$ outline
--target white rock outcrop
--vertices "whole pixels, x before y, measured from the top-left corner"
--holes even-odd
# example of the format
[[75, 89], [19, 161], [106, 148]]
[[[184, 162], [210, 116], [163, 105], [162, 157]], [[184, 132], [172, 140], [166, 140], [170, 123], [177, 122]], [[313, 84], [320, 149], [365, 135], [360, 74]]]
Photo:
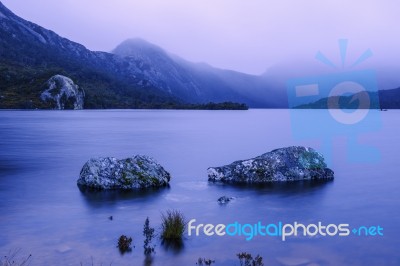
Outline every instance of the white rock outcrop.
[[47, 88], [41, 94], [41, 100], [45, 102], [50, 102], [53, 108], [58, 110], [69, 109], [79, 110], [84, 108], [84, 100], [85, 94], [84, 90], [77, 85], [69, 78], [65, 76], [59, 75], [55, 75], [49, 79], [46, 83]]

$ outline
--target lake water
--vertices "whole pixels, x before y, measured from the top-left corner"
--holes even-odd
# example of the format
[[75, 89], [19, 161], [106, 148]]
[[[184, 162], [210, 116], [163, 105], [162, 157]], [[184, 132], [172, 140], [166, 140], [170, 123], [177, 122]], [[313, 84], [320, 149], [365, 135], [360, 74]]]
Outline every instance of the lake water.
[[[365, 226], [380, 226], [384, 228], [384, 236], [289, 237], [285, 242], [278, 237], [257, 236], [249, 242], [242, 236], [228, 237], [185, 236], [184, 245], [180, 250], [165, 246], [155, 239], [156, 251], [152, 265], [194, 265], [199, 257], [216, 259], [215, 265], [239, 265], [235, 254], [243, 251], [261, 255], [267, 265], [400, 265], [400, 184], [399, 179], [400, 111], [381, 112], [382, 126], [380, 130], [360, 136], [360, 141], [376, 147], [380, 151], [381, 160], [370, 164], [348, 162], [344, 157], [346, 138], [339, 135], [333, 142], [333, 158], [329, 166], [335, 171], [335, 180], [324, 184], [301, 183], [257, 188], [211, 184], [207, 182], [207, 167], [227, 164], [236, 160], [251, 158], [276, 148], [294, 145], [303, 145], [320, 149], [320, 139], [300, 140], [293, 135], [288, 110], [210, 111], [170, 111], [126, 110], [86, 111], [0, 111], [0, 256], [19, 250], [16, 259], [32, 254], [31, 265], [93, 265], [119, 265], [144, 265], [142, 232], [145, 219], [149, 216], [151, 225], [159, 232], [161, 213], [169, 209], [178, 209], [189, 219], [196, 219], [198, 223], [231, 223], [237, 221], [241, 223], [295, 223], [349, 223], [350, 227]], [[90, 157], [109, 156], [125, 158], [137, 154], [145, 154], [153, 157], [172, 174], [170, 188], [144, 193], [92, 193], [79, 190], [76, 183], [81, 167]], [[116, 247], [118, 237], [122, 234], [132, 236], [135, 247], [131, 253], [121, 255]], [[318, 130], [324, 123], [317, 119], [324, 110], [298, 110], [300, 117], [315, 116], [316, 127], [295, 130]], [[237, 197], [234, 201], [221, 207], [216, 200], [223, 195]]]

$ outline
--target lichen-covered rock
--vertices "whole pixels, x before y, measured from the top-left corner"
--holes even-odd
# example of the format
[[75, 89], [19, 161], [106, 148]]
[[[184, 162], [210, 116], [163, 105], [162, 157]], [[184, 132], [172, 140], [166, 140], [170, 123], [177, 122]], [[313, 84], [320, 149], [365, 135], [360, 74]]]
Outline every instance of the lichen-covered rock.
[[334, 172], [326, 166], [323, 156], [311, 148], [293, 146], [293, 147], [282, 148], [271, 151], [255, 158], [241, 161], [236, 161], [229, 165], [218, 167], [212, 167], [208, 168], [208, 173], [209, 181], [228, 183], [257, 183], [280, 182], [306, 180], [328, 180], [334, 178]]
[[55, 75], [48, 80], [46, 84], [47, 88], [41, 93], [41, 100], [49, 104], [51, 108], [59, 110], [68, 109], [72, 109], [76, 110], [83, 109], [84, 105], [84, 99], [85, 95], [84, 90], [74, 83], [70, 78], [60, 75]]
[[81, 171], [80, 176], [77, 182], [78, 185], [96, 189], [120, 189], [125, 190], [167, 186], [171, 178], [169, 173], [159, 164], [153, 159], [147, 156], [137, 155], [135, 157], [119, 160], [113, 157], [99, 158], [93, 158], [86, 162]]

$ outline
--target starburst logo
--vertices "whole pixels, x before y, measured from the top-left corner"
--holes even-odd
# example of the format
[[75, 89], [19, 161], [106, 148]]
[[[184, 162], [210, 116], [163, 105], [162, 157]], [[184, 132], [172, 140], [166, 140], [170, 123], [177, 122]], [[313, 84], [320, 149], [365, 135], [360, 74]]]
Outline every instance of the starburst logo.
[[[338, 42], [341, 60], [342, 66], [340, 67], [345, 68], [346, 56], [347, 56], [348, 40], [346, 39], [340, 39]], [[316, 59], [326, 65], [335, 69], [339, 69], [339, 67], [326, 57], [322, 52], [318, 51], [315, 57]], [[370, 49], [366, 49], [350, 67], [351, 68], [353, 68], [358, 65], [365, 61], [373, 55], [372, 51]]]
[[[379, 159], [379, 152], [374, 148], [359, 144], [358, 139], [361, 134], [378, 130], [380, 126], [380, 114], [377, 110], [379, 106], [379, 97], [374, 70], [369, 69], [363, 70], [351, 70], [371, 57], [373, 52], [369, 49], [365, 50], [358, 58], [348, 66], [346, 60], [347, 56], [348, 40], [342, 39], [338, 41], [340, 54], [341, 66], [336, 65], [319, 50], [316, 54], [316, 59], [334, 70], [332, 74], [292, 79], [287, 81], [288, 102], [291, 109], [291, 123], [293, 136], [297, 139], [308, 139], [317, 138], [321, 140], [321, 150], [327, 158], [328, 162], [332, 162], [333, 149], [332, 144], [334, 137], [347, 136], [346, 156], [349, 161], [362, 162], [371, 162]], [[306, 112], [297, 109], [323, 109]], [[346, 67], [351, 71], [345, 71]]]

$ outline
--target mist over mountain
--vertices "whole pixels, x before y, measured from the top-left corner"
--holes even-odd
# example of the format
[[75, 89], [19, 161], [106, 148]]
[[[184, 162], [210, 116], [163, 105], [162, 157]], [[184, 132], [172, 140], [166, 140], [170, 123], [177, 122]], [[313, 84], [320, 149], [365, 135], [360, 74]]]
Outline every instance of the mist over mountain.
[[[313, 54], [310, 54], [306, 57], [295, 57], [289, 60], [283, 61], [268, 68], [262, 75], [267, 81], [268, 87], [272, 87], [279, 91], [286, 90], [286, 82], [291, 79], [322, 76], [329, 75], [341, 75], [341, 73], [350, 73], [354, 71], [372, 70], [375, 74], [376, 83], [379, 90], [387, 90], [396, 88], [400, 86], [400, 65], [389, 61], [375, 58], [373, 55], [363, 62], [355, 66], [353, 66], [354, 61], [348, 59], [343, 66], [340, 60], [340, 56], [335, 54], [328, 56], [334, 65], [334, 67], [325, 64], [315, 58], [317, 51]], [[349, 46], [351, 46], [351, 42], [349, 42]]]
[[[40, 95], [45, 89], [46, 82], [55, 75], [62, 75], [69, 78], [85, 91], [85, 108], [173, 108], [183, 104], [201, 104], [211, 102], [233, 102], [244, 103], [251, 107], [270, 108], [288, 108], [286, 82], [291, 78], [322, 75], [332, 73], [331, 69], [316, 60], [299, 60], [295, 59], [272, 66], [262, 75], [252, 75], [230, 70], [216, 68], [204, 63], [194, 63], [186, 60], [142, 39], [137, 38], [124, 41], [111, 52], [90, 51], [80, 44], [66, 39], [47, 29], [16, 16], [0, 2], [0, 108], [49, 108], [40, 99]], [[400, 67], [368, 62], [365, 67], [376, 69], [378, 89], [393, 89], [400, 85], [399, 75]]]
[[128, 69], [130, 73], [135, 76], [140, 76], [144, 79], [149, 80], [152, 85], [163, 90], [164, 92], [181, 97], [192, 102], [221, 101], [233, 101], [244, 102], [254, 107], [285, 107], [285, 91], [273, 91], [268, 85], [262, 76], [256, 76], [228, 70], [218, 69], [204, 63], [192, 63], [178, 56], [170, 54], [159, 47], [144, 40], [136, 38], [127, 40], [114, 49], [113, 53], [122, 57], [129, 62]]
[[132, 39], [124, 41], [110, 53], [90, 51], [83, 46], [60, 36], [53, 32], [16, 16], [0, 2], [0, 32], [1, 36], [0, 45], [0, 108], [45, 108], [38, 97], [43, 89], [43, 84], [52, 76], [60, 74], [68, 77], [85, 90], [85, 108], [162, 108], [169, 104], [190, 103], [223, 102], [228, 101], [245, 103], [253, 107], [284, 107], [285, 93], [274, 95], [270, 90], [262, 77], [214, 68], [205, 64], [196, 64], [170, 54], [159, 47], [140, 39]]

